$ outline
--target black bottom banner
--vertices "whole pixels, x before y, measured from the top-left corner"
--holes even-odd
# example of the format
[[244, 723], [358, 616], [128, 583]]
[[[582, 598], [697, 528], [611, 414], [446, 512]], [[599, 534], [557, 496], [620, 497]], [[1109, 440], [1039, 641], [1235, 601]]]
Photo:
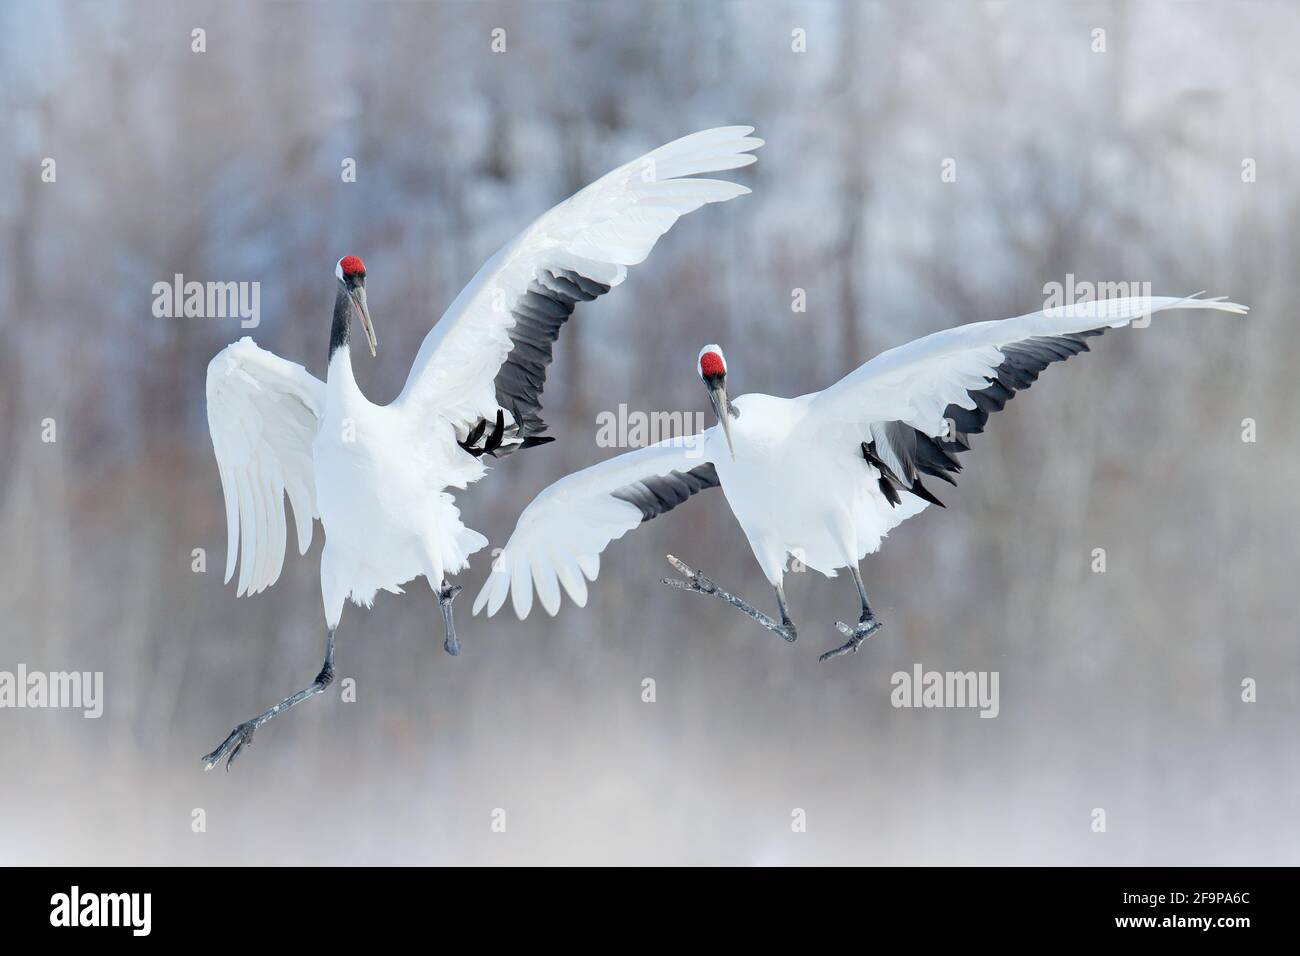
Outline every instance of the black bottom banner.
[[809, 918], [834, 936], [844, 932], [847, 917], [854, 933], [905, 934], [923, 926], [926, 946], [946, 939], [1036, 939], [1044, 934], [1182, 941], [1197, 937], [1230, 945], [1244, 933], [1277, 933], [1290, 923], [1295, 882], [1293, 871], [1226, 869], [719, 869], [591, 871], [571, 868], [541, 876], [536, 870], [440, 869], [58, 869], [4, 870], [0, 907], [8, 937], [16, 941], [35, 935], [177, 940], [213, 931], [218, 935], [255, 933], [259, 943], [371, 940], [387, 931], [421, 929], [438, 920], [519, 930], [537, 940], [539, 926], [563, 927], [564, 936], [607, 933], [611, 925], [658, 934], [679, 924], [697, 937], [716, 934], [732, 943], [756, 932], [770, 934], [773, 917], [799, 925]]

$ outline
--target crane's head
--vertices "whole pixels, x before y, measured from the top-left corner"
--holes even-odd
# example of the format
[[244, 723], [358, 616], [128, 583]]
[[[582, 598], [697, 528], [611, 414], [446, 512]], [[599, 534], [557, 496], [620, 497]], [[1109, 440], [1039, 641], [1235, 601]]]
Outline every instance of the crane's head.
[[372, 357], [377, 354], [377, 340], [368, 310], [365, 285], [366, 273], [364, 264], [360, 258], [351, 254], [340, 259], [336, 265], [335, 275], [350, 298], [357, 313], [366, 336]]
[[732, 417], [738, 414], [728, 400], [726, 380], [727, 370], [725, 357], [720, 346], [716, 344], [708, 344], [700, 351], [697, 361], [697, 368], [724, 433], [733, 462], [735, 455], [730, 423]]

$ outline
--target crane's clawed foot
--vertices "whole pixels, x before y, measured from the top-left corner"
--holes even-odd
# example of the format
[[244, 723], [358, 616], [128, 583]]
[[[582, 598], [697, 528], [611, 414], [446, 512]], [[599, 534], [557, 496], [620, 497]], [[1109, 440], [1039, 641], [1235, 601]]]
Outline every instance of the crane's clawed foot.
[[861, 621], [855, 627], [850, 627], [842, 622], [836, 621], [836, 628], [849, 639], [844, 644], [820, 655], [819, 661], [823, 662], [842, 655], [856, 652], [863, 642], [884, 625], [877, 618], [871, 617]]
[[685, 581], [668, 578], [661, 579], [662, 584], [696, 592], [702, 594], [713, 594], [718, 592], [717, 586], [701, 573], [693, 570], [687, 565], [672, 555], [666, 555], [667, 559], [672, 566], [685, 577]]
[[202, 758], [205, 764], [205, 770], [210, 770], [227, 754], [226, 766], [227, 772], [236, 758], [246, 745], [251, 745], [257, 725], [256, 721], [246, 721], [236, 727], [216, 749]]
[[254, 718], [238, 725], [216, 749], [202, 758], [206, 770], [211, 770], [225, 755], [227, 772], [245, 746], [251, 745], [256, 730], [263, 724], [271, 720], [305, 700], [324, 691], [333, 682], [335, 675], [334, 661], [335, 631], [332, 627], [328, 635], [325, 659], [321, 669], [311, 684]]
[[444, 649], [449, 655], [456, 656], [460, 651], [460, 645], [455, 632], [452, 608], [452, 603], [463, 588], [458, 585], [452, 585], [444, 583], [438, 593], [438, 599], [443, 615], [446, 635], [444, 643]]
[[669, 562], [685, 579], [667, 578], [660, 579], [662, 584], [695, 593], [715, 596], [746, 614], [762, 626], [782, 637], [786, 642], [794, 642], [797, 638], [797, 632], [793, 622], [787, 619], [780, 623], [753, 607], [742, 599], [723, 590], [700, 572], [694, 570], [672, 555], [666, 555]]

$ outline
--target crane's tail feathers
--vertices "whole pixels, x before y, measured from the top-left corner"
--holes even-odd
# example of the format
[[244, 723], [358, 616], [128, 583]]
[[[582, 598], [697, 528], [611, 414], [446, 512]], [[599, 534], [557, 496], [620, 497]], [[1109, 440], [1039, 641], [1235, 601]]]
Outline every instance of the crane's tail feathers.
[[473, 530], [462, 526], [448, 542], [444, 550], [444, 572], [448, 574], [458, 573], [469, 566], [469, 557], [481, 550], [488, 545], [488, 538]]

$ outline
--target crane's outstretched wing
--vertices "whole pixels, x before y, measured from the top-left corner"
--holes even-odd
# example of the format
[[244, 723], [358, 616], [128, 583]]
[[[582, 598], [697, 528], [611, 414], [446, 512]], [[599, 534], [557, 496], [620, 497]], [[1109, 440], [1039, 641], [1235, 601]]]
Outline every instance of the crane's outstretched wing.
[[969, 448], [968, 434], [981, 432], [990, 413], [1001, 410], [1017, 391], [1027, 389], [1047, 366], [1089, 349], [1085, 339], [1167, 309], [1207, 309], [1243, 314], [1247, 307], [1219, 299], [1137, 297], [1080, 303], [1003, 320], [974, 323], [935, 333], [878, 355], [811, 400], [808, 407], [809, 422], [840, 428], [839, 440], [859, 442], [862, 457], [878, 471], [881, 490], [894, 506], [900, 503], [900, 491], [908, 491], [927, 501], [942, 504], [921, 483], [921, 473], [954, 483], [952, 474], [962, 469], [954, 455]]
[[599, 573], [599, 556], [607, 545], [638, 525], [672, 509], [696, 493], [719, 484], [713, 464], [705, 456], [704, 447], [711, 428], [704, 433], [671, 439], [632, 451], [563, 477], [543, 490], [524, 510], [505, 548], [493, 563], [493, 570], [475, 600], [473, 611], [476, 615], [486, 604], [489, 616], [496, 614], [511, 591], [514, 610], [522, 621], [532, 608], [534, 582], [542, 605], [551, 616], [556, 614], [562, 601], [557, 579], [579, 607], [585, 606], [587, 597], [586, 580], [594, 581]]
[[[757, 159], [750, 153], [764, 142], [750, 136], [752, 126], [709, 129], [672, 142], [609, 173], [541, 216], [490, 259], [457, 297], [424, 340], [397, 403], [417, 408], [416, 414], [440, 414], [456, 426], [458, 439], [491, 437], [499, 408], [506, 414], [504, 435], [497, 434], [493, 452], [499, 455], [522, 446], [546, 430], [540, 413], [546, 370], [552, 359], [552, 346], [577, 303], [593, 300], [623, 282], [628, 266], [640, 263], [679, 217], [710, 203], [729, 200], [751, 192], [746, 187], [726, 181], [680, 177], [747, 166]], [[483, 421], [488, 425], [470, 434]]]
[[283, 498], [286, 491], [292, 504], [300, 553], [305, 553], [313, 537], [313, 520], [317, 515], [311, 446], [324, 408], [326, 385], [299, 366], [258, 347], [251, 338], [245, 337], [216, 354], [208, 366], [206, 391], [208, 422], [223, 489], [227, 517], [228, 549], [224, 582], [230, 581], [240, 553], [239, 595], [258, 593], [275, 582], [281, 573], [286, 545], [286, 525]]

